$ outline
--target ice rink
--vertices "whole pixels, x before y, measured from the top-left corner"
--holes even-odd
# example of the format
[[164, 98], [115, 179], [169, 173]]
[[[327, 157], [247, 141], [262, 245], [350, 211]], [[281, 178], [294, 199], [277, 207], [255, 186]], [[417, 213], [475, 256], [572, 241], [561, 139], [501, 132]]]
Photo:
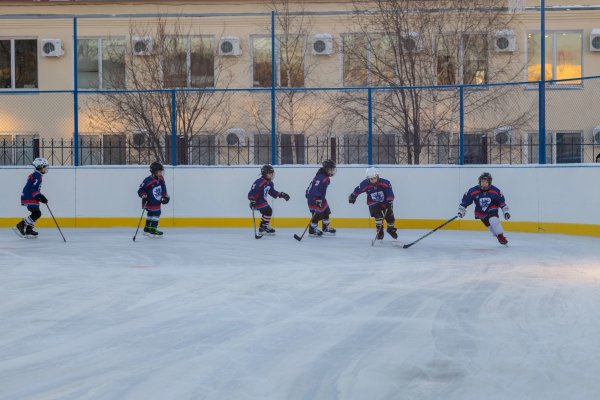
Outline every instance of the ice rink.
[[[0, 399], [99, 399], [326, 400], [427, 399], [484, 400], [551, 399], [596, 400], [600, 398], [600, 238], [507, 232], [510, 248], [501, 247], [488, 232], [441, 230], [406, 250], [388, 238], [372, 247], [373, 230], [340, 229], [336, 238], [305, 238], [300, 244], [291, 237], [303, 229], [278, 229], [277, 236], [254, 240], [252, 229], [165, 229], [165, 238], [132, 240], [133, 229], [64, 229], [68, 242], [64, 243], [55, 229], [40, 229], [40, 240], [22, 240], [6, 228], [0, 234]], [[400, 243], [412, 242], [426, 231], [400, 230]]]

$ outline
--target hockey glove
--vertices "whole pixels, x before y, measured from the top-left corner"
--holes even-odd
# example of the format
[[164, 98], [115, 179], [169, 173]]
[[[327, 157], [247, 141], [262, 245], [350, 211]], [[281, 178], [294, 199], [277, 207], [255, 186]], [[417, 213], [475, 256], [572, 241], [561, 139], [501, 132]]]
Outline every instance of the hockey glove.
[[458, 211], [457, 213], [458, 217], [463, 218], [466, 214], [466, 208], [464, 206], [460, 205], [459, 206]]
[[147, 196], [143, 196], [142, 199], [142, 208], [146, 208], [147, 202], [148, 204], [148, 200]]
[[511, 216], [510, 213], [509, 207], [507, 206], [503, 206], [502, 209], [504, 216], [505, 220], [509, 220]]
[[315, 202], [316, 206], [320, 209], [321, 209], [323, 204], [323, 200], [319, 198], [320, 199], [316, 199]]
[[170, 197], [167, 195], [166, 195], [162, 197], [161, 203], [164, 204], [168, 204], [170, 200]]
[[249, 204], [250, 209], [254, 210], [255, 208], [256, 201], [252, 200], [251, 200]]
[[392, 211], [393, 209], [393, 202], [394, 201], [390, 200], [384, 203], [389, 210]]
[[46, 204], [48, 203], [48, 199], [44, 195], [40, 193], [36, 197], [38, 201], [44, 204]]
[[357, 198], [354, 194], [355, 193], [351, 193], [348, 198], [348, 202], [351, 204], [354, 204]]
[[279, 197], [284, 199], [286, 202], [289, 201], [290, 197], [287, 193], [283, 192], [280, 192]]

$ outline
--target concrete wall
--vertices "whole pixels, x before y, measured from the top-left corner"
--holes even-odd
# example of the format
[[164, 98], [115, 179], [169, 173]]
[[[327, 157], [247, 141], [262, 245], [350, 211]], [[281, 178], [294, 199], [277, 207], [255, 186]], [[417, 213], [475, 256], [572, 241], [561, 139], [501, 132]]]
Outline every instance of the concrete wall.
[[[515, 166], [511, 167], [467, 166], [379, 167], [381, 176], [392, 182], [396, 196], [394, 209], [402, 228], [430, 228], [453, 216], [464, 192], [476, 184], [478, 176], [484, 171], [492, 172], [494, 184], [502, 190], [512, 211], [513, 218], [506, 225], [508, 230], [535, 232], [569, 233], [600, 236], [600, 187], [596, 184], [600, 179], [600, 163], [574, 166]], [[54, 215], [66, 226], [89, 227], [112, 226], [135, 226], [141, 212], [139, 199], [136, 194], [138, 186], [148, 174], [147, 167], [53, 167], [44, 178], [42, 192], [47, 195]], [[163, 207], [161, 226], [240, 226], [251, 227], [251, 213], [248, 207], [247, 192], [259, 173], [259, 166], [245, 167], [167, 167], [165, 174], [168, 191], [173, 200]], [[304, 227], [309, 216], [304, 193], [318, 166], [276, 167], [275, 184], [277, 190], [287, 192], [292, 197], [289, 202], [279, 199], [271, 201], [274, 209], [273, 226]], [[365, 166], [342, 166], [332, 180], [327, 197], [333, 212], [331, 221], [339, 227], [372, 227], [372, 221], [368, 217], [365, 196], [361, 195], [355, 205], [349, 205], [346, 198], [364, 177]], [[0, 169], [0, 178], [3, 183], [4, 195], [0, 200], [0, 225], [11, 226], [27, 212], [19, 203], [20, 191], [31, 169], [22, 167], [5, 167]], [[453, 229], [482, 229], [481, 223], [473, 220], [473, 205], [464, 221], [451, 224]], [[51, 219], [43, 217], [41, 226], [52, 226]], [[47, 209], [43, 206], [42, 210], [48, 218]]]

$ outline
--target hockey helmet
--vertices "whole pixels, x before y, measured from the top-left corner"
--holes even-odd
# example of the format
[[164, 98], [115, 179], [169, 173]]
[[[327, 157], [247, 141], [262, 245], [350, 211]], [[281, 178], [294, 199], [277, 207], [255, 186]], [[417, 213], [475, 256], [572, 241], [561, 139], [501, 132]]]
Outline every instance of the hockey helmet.
[[44, 158], [35, 158], [32, 163], [36, 170], [40, 171], [42, 169], [49, 166], [48, 160]]
[[274, 174], [274, 169], [271, 165], [267, 164], [261, 167], [261, 174], [264, 178], [267, 174]]
[[489, 186], [488, 187], [492, 185], [492, 175], [486, 171], [479, 176], [478, 181], [481, 188], [481, 184], [482, 180], [486, 180], [487, 181]]
[[334, 176], [337, 171], [336, 164], [333, 160], [329, 159], [323, 160], [322, 167], [329, 176]]
[[158, 171], [164, 171], [164, 168], [162, 164], [158, 162], [152, 162], [150, 166], [150, 171], [153, 175], [154, 174]]
[[366, 173], [365, 174], [367, 179], [369, 180], [373, 178], [379, 178], [379, 174], [377, 169], [374, 167], [370, 167], [366, 169]]

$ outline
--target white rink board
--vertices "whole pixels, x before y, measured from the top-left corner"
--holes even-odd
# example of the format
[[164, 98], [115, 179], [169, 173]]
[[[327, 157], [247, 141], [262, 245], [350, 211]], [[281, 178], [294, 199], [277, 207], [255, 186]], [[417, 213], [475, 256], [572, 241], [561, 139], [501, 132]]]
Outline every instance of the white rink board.
[[[600, 184], [600, 164], [578, 165], [520, 166], [388, 166], [379, 168], [381, 176], [391, 181], [396, 195], [395, 212], [399, 219], [445, 219], [454, 214], [464, 191], [475, 184], [482, 171], [490, 172], [494, 178], [494, 184], [502, 190], [512, 211], [513, 221], [600, 224]], [[105, 166], [101, 167], [52, 167], [44, 178], [43, 191], [48, 197], [55, 217], [134, 217], [138, 215], [140, 202], [136, 194], [138, 186], [149, 173], [146, 166]], [[258, 177], [260, 166], [199, 167], [193, 166], [167, 167], [165, 173], [167, 188], [172, 197], [171, 203], [163, 207], [163, 216], [179, 218], [209, 218], [214, 217], [249, 218], [247, 193], [253, 181]], [[272, 203], [277, 217], [306, 217], [307, 210], [304, 192], [317, 170], [318, 166], [276, 166], [275, 188], [290, 194], [291, 201], [276, 200]], [[364, 194], [354, 206], [348, 204], [347, 196], [364, 177], [365, 166], [339, 166], [337, 175], [332, 178], [327, 197], [333, 212], [332, 217], [363, 218], [367, 216]], [[2, 167], [0, 175], [5, 195], [0, 198], [0, 217], [20, 217], [23, 213], [19, 200], [20, 192], [31, 169], [27, 167]]]

